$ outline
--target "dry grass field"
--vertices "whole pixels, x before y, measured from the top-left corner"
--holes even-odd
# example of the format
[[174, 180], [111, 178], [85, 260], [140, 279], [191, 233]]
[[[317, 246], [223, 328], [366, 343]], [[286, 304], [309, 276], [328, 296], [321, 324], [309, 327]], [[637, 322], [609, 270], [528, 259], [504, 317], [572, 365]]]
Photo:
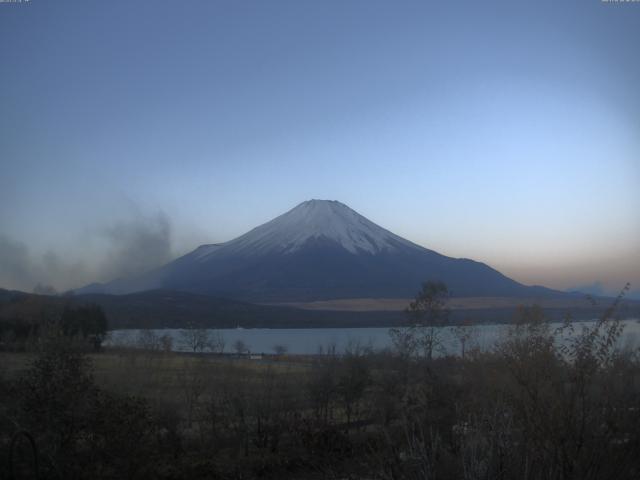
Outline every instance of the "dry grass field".
[[[159, 404], [183, 404], [185, 390], [196, 388], [201, 389], [203, 395], [214, 389], [240, 378], [248, 385], [259, 387], [264, 378], [283, 375], [294, 382], [298, 376], [301, 382], [311, 365], [302, 357], [298, 358], [290, 357], [279, 360], [272, 356], [267, 360], [252, 360], [230, 356], [221, 356], [201, 354], [193, 355], [172, 352], [164, 353], [122, 349], [124, 350], [106, 350], [101, 353], [88, 355], [91, 370], [97, 386], [114, 393], [143, 397]], [[36, 355], [22, 352], [0, 352], [0, 377], [7, 379], [16, 378], [28, 369]]]

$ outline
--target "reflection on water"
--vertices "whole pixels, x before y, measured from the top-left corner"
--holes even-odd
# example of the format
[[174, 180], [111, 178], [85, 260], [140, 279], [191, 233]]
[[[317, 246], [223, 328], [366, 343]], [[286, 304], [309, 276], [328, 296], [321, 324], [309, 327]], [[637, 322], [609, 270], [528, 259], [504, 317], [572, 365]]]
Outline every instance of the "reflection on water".
[[[221, 334], [225, 345], [225, 352], [234, 352], [234, 343], [241, 341], [251, 353], [274, 353], [275, 346], [283, 346], [290, 354], [317, 354], [321, 348], [324, 352], [333, 347], [337, 353], [342, 353], [351, 346], [368, 347], [378, 351], [392, 346], [388, 328], [316, 328], [312, 329], [219, 329], [210, 331]], [[474, 347], [484, 350], [490, 349], [495, 343], [505, 336], [511, 325], [479, 325], [471, 328], [471, 335], [465, 346], [467, 351]], [[640, 346], [640, 322], [634, 319], [623, 320], [624, 330], [619, 340], [620, 348], [636, 348]], [[137, 346], [142, 330], [113, 330], [110, 335], [106, 345]], [[440, 354], [458, 355], [461, 350], [461, 344], [451, 327], [442, 327], [440, 329], [443, 350]], [[181, 329], [146, 330], [159, 338], [164, 335], [171, 337], [172, 349], [176, 351], [190, 351], [189, 347], [185, 344]], [[575, 323], [577, 332], [583, 325], [592, 326], [594, 322]], [[552, 328], [561, 327], [561, 323], [552, 324]]]

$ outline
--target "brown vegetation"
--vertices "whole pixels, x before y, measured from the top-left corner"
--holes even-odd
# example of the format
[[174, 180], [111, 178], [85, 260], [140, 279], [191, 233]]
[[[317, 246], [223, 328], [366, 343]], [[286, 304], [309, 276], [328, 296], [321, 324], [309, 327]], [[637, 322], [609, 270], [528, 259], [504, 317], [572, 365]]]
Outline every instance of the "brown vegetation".
[[[232, 356], [166, 353], [160, 349], [84, 353], [67, 337], [51, 332], [39, 342], [37, 351], [30, 353], [2, 353], [0, 376], [0, 476], [34, 478], [36, 467], [41, 478], [70, 478], [245, 479], [249, 478], [406, 479], [634, 479], [640, 476], [640, 352], [616, 349], [620, 326], [609, 310], [595, 326], [589, 328], [568, 322], [558, 331], [553, 331], [540, 308], [522, 308], [519, 313], [520, 321], [490, 353], [467, 349], [463, 357], [429, 358], [424, 348], [376, 353], [353, 343], [343, 356], [330, 349], [315, 357], [297, 358], [282, 354], [258, 362]], [[421, 341], [419, 328], [407, 332], [407, 342]], [[422, 321], [434, 311], [420, 309]], [[35, 463], [30, 438], [38, 454]], [[566, 342], [553, 342], [559, 334]]]

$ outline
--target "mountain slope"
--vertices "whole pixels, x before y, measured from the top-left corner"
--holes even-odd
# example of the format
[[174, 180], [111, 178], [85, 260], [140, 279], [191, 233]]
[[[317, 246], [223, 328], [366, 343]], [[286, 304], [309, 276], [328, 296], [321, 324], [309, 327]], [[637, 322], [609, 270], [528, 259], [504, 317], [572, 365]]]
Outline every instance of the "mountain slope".
[[192, 252], [160, 268], [134, 278], [121, 279], [102, 285], [93, 285], [80, 289], [77, 293], [101, 293], [122, 294], [154, 289], [168, 289], [254, 301], [295, 301], [361, 297], [407, 298], [413, 296], [424, 280], [440, 280], [445, 282], [455, 296], [546, 296], [560, 293], [541, 287], [527, 287], [512, 280], [486, 265], [472, 260], [447, 257], [408, 241], [375, 224], [338, 201], [310, 200], [237, 238], [223, 244], [201, 246]]
[[[407, 304], [400, 301], [397, 308], [384, 310], [358, 310], [327, 308], [321, 305], [311, 310], [277, 305], [259, 305], [210, 296], [167, 290], [154, 290], [124, 295], [89, 294], [61, 297], [0, 290], [0, 336], [7, 330], [28, 332], [32, 325], [50, 321], [61, 313], [65, 306], [95, 304], [102, 307], [108, 319], [109, 329], [136, 328], [184, 328], [188, 325], [211, 328], [302, 328], [365, 327], [389, 327], [403, 324], [408, 319], [402, 310]], [[513, 321], [515, 310], [513, 305], [503, 303], [506, 299], [502, 299], [502, 304], [497, 303], [493, 306], [473, 305], [469, 308], [452, 300], [451, 322], [465, 321], [499, 323]], [[569, 300], [551, 299], [544, 305], [545, 313], [550, 320], [561, 321], [569, 312], [574, 319], [591, 319], [599, 317], [612, 299], [601, 299], [601, 306], [595, 307], [585, 301], [579, 302], [569, 296]], [[622, 318], [638, 318], [640, 311], [640, 302], [625, 300], [618, 310]], [[529, 304], [531, 299], [513, 298], [514, 302]]]

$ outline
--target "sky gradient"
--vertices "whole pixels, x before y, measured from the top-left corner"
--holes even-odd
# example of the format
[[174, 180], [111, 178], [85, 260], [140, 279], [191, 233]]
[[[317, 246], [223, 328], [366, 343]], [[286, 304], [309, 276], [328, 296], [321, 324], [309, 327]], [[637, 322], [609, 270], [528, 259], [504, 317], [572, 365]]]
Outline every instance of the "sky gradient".
[[310, 198], [337, 199], [394, 233], [443, 254], [483, 261], [518, 281], [563, 289], [600, 282], [604, 293], [616, 292], [628, 281], [640, 289], [640, 3], [604, 3], [598, 0], [510, 2], [252, 1], [55, 1], [33, 0], [25, 3], [0, 3], [0, 286], [30, 290], [37, 282], [64, 289], [150, 269], [201, 244], [229, 240]]

